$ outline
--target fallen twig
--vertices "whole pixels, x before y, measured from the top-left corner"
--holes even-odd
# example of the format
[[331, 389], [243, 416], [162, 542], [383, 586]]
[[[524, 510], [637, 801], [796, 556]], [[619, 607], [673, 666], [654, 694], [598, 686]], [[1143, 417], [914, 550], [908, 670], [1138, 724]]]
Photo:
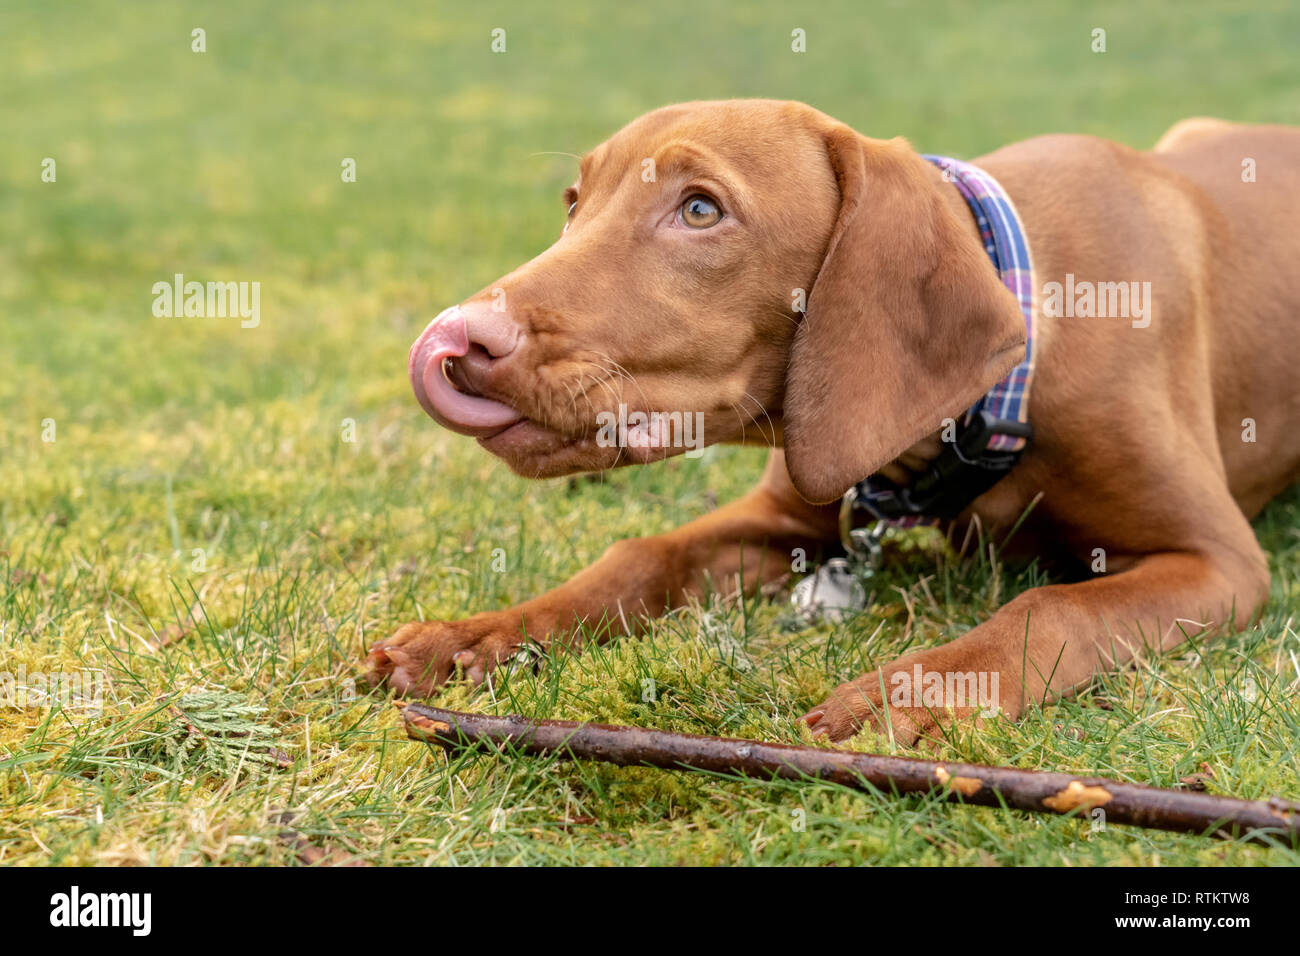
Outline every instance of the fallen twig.
[[644, 728], [463, 713], [412, 703], [403, 708], [408, 736], [441, 746], [449, 751], [500, 751], [531, 756], [553, 755], [563, 759], [591, 759], [620, 765], [699, 770], [741, 777], [827, 780], [854, 789], [892, 794], [939, 793], [954, 802], [1043, 813], [1088, 815], [1100, 807], [1105, 822], [1168, 830], [1192, 832], [1262, 843], [1295, 843], [1300, 836], [1300, 805], [1276, 798], [1266, 801], [1250, 801], [1195, 792], [1149, 787], [1095, 777], [857, 753], [848, 751], [676, 733]]

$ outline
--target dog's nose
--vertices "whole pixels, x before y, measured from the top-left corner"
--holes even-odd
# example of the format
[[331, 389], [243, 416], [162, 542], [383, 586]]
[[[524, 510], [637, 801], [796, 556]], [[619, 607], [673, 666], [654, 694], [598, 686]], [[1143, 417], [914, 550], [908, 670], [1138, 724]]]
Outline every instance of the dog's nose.
[[477, 346], [489, 358], [493, 360], [504, 358], [514, 350], [519, 341], [519, 329], [507, 312], [498, 308], [492, 303], [479, 301], [463, 304], [457, 307], [465, 322], [468, 342], [471, 348]]
[[[508, 405], [476, 394], [476, 386], [490, 371], [493, 365], [513, 352], [519, 342], [519, 329], [506, 313], [498, 311], [489, 303], [481, 302], [455, 306], [442, 312], [430, 323], [412, 346], [408, 358], [408, 371], [417, 399], [428, 414], [445, 426], [462, 433], [481, 437], [496, 434], [523, 417]], [[458, 367], [453, 373], [455, 384], [447, 376], [444, 366], [446, 359], [454, 359]]]
[[465, 321], [467, 348], [463, 355], [451, 357], [443, 364], [448, 377], [457, 388], [472, 395], [481, 394], [495, 365], [514, 351], [518, 343], [518, 328], [506, 314], [485, 303], [467, 303], [458, 308]]

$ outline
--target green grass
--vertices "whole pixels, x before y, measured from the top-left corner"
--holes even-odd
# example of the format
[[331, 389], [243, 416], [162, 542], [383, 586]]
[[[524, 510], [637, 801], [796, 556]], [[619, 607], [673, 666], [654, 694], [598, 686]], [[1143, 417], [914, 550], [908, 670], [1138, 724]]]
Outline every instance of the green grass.
[[[559, 230], [572, 159], [639, 113], [672, 100], [757, 95], [803, 99], [873, 135], [905, 134], [923, 149], [969, 156], [1039, 132], [1081, 130], [1145, 146], [1186, 114], [1300, 123], [1295, 4], [1151, 4], [826, 5], [809, 12], [776, 2], [533, 6], [240, 2], [204, 8], [176, 3], [6, 3], [0, 13], [0, 582], [0, 671], [104, 671], [108, 697], [101, 716], [46, 707], [0, 710], [0, 864], [294, 863], [300, 850], [282, 821], [333, 857], [381, 863], [521, 863], [1298, 864], [1300, 853], [1064, 820], [846, 793], [825, 785], [741, 783], [655, 771], [480, 758], [453, 761], [405, 739], [390, 700], [351, 692], [364, 647], [406, 621], [505, 606], [560, 582], [620, 537], [664, 531], [743, 491], [760, 472], [762, 451], [732, 449], [611, 475], [602, 483], [526, 482], [418, 412], [405, 379], [406, 347], [430, 316], [541, 250]], [[692, 608], [660, 621], [651, 632], [498, 681], [492, 691], [449, 690], [450, 706], [796, 741], [792, 719], [842, 681], [903, 652], [960, 634], [1041, 575], [914, 547], [875, 582], [870, 610], [842, 628], [789, 629], [781, 602]], [[976, 734], [964, 726], [941, 750], [945, 758], [1080, 771], [1167, 786], [1207, 765], [1211, 791], [1249, 798], [1298, 794], [1297, 497], [1272, 506], [1259, 525], [1274, 566], [1273, 596], [1257, 628], [1190, 647], [1107, 678], [1077, 699]], [[178, 271], [193, 279], [260, 280], [263, 321], [153, 318], [151, 286]], [[194, 607], [196, 624], [159, 650], [155, 641]], [[506, 27], [508, 53], [489, 53], [489, 31]], [[340, 183], [341, 158], [357, 158], [358, 183]], [[1094, 26], [1108, 29], [1108, 53], [1088, 51]], [[206, 28], [208, 53], [189, 52], [192, 28]], [[792, 28], [807, 30], [808, 53], [790, 53]], [[228, 719], [243, 736], [195, 732]], [[57, 183], [40, 182], [43, 158], [57, 160]], [[506, 549], [507, 573], [491, 570], [492, 549]], [[642, 703], [643, 678], [654, 678], [658, 699]], [[343, 420], [356, 421], [357, 442], [341, 441]]]

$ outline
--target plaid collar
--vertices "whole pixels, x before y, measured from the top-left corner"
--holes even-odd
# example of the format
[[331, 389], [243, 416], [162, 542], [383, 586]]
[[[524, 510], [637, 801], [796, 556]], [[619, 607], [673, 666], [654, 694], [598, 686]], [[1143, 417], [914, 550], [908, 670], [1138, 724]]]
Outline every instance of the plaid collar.
[[[976, 220], [985, 249], [1005, 286], [1017, 297], [1026, 325], [1026, 347], [1024, 360], [994, 386], [968, 413], [968, 419], [981, 410], [988, 410], [998, 419], [1028, 423], [1028, 401], [1034, 366], [1034, 271], [1024, 228], [1012, 200], [993, 177], [974, 165], [950, 158], [926, 154], [924, 158], [944, 171], [945, 180], [951, 182], [962, 195]], [[1010, 435], [995, 435], [989, 447], [1004, 451], [1019, 451], [1025, 446], [1027, 438]]]
[[1031, 433], [1028, 423], [1028, 400], [1034, 365], [1034, 272], [1025, 232], [1012, 200], [994, 178], [974, 165], [946, 157], [924, 154], [924, 158], [944, 171], [944, 178], [959, 190], [976, 220], [984, 247], [1005, 286], [1017, 297], [1026, 325], [1025, 359], [969, 409], [961, 421], [957, 441], [948, 443], [930, 471], [907, 488], [900, 488], [877, 474], [864, 480], [845, 497], [848, 510], [859, 508], [892, 526], [909, 527], [955, 516], [1014, 466]]

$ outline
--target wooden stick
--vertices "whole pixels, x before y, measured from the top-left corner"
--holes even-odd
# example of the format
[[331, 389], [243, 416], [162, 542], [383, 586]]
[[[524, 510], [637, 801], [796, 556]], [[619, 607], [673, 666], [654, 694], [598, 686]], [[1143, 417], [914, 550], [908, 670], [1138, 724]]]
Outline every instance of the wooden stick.
[[403, 708], [408, 737], [441, 746], [450, 752], [475, 751], [597, 760], [618, 765], [698, 770], [739, 777], [825, 780], [854, 789], [891, 794], [942, 793], [949, 801], [1043, 813], [1089, 815], [1099, 807], [1106, 822], [1206, 834], [1267, 844], [1300, 844], [1300, 805], [1283, 800], [1251, 801], [1187, 791], [1148, 787], [1095, 777], [857, 753], [848, 751], [676, 733], [644, 728], [463, 713], [412, 703]]

